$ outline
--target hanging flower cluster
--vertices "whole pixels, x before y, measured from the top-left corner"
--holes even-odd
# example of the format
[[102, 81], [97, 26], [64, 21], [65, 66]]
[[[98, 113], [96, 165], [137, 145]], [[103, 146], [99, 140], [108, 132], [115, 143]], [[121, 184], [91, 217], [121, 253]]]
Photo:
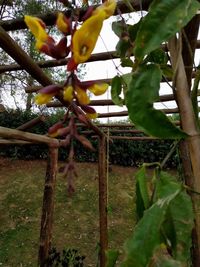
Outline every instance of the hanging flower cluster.
[[[79, 134], [77, 129], [76, 120], [87, 125], [88, 125], [88, 119], [95, 119], [97, 114], [94, 108], [90, 106], [90, 101], [89, 94], [93, 94], [97, 96], [104, 94], [108, 88], [109, 85], [105, 83], [97, 83], [94, 81], [83, 82], [78, 79], [76, 72], [78, 65], [84, 63], [90, 58], [91, 54], [94, 49], [103, 24], [103, 21], [113, 15], [116, 7], [116, 0], [108, 0], [95, 9], [93, 7], [89, 7], [85, 14], [81, 19], [83, 22], [79, 28], [79, 19], [77, 13], [73, 22], [70, 17], [66, 17], [64, 13], [58, 13], [56, 23], [57, 29], [61, 32], [63, 36], [58, 43], [46, 32], [46, 26], [42, 20], [36, 17], [29, 16], [25, 16], [25, 22], [35, 37], [36, 41], [35, 45], [36, 49], [55, 59], [59, 60], [67, 57], [71, 52], [71, 56], [68, 61], [67, 66], [67, 78], [63, 85], [52, 84], [41, 89], [35, 97], [35, 101], [37, 105], [47, 104], [54, 96], [66, 103], [68, 109], [62, 120], [58, 122], [49, 128], [48, 135], [51, 137], [60, 137], [63, 146], [70, 146], [69, 154], [67, 163], [62, 170], [64, 176], [66, 176], [68, 181], [68, 191], [70, 194], [74, 192], [73, 178], [76, 174], [74, 158], [74, 149], [73, 140], [75, 139], [91, 150], [94, 150], [93, 146], [87, 138], [81, 134]], [[69, 2], [64, 0], [60, 0], [64, 5], [68, 6]], [[67, 36], [71, 36], [70, 43]]]
[[[37, 17], [25, 16], [25, 22], [35, 37], [36, 39], [36, 49], [58, 60], [67, 57], [71, 51], [71, 57], [68, 62], [67, 66], [67, 70], [69, 74], [67, 79], [63, 87], [55, 85], [48, 86], [40, 90], [38, 95], [36, 97], [36, 104], [47, 104], [54, 96], [62, 94], [65, 101], [69, 104], [74, 100], [78, 106], [79, 105], [89, 118], [96, 118], [97, 114], [93, 108], [89, 108], [87, 107], [90, 102], [88, 92], [91, 92], [95, 95], [100, 95], [105, 93], [108, 88], [108, 84], [95, 84], [94, 82], [84, 83], [79, 81], [75, 73], [78, 65], [87, 61], [90, 57], [95, 46], [103, 24], [103, 21], [113, 15], [116, 7], [116, 0], [108, 0], [95, 9], [91, 8], [90, 7], [83, 18], [85, 20], [79, 29], [77, 20], [73, 25], [70, 18], [66, 17], [64, 13], [58, 13], [56, 24], [59, 31], [64, 35], [57, 44], [54, 39], [46, 33], [46, 27], [43, 21]], [[68, 45], [67, 35], [71, 35], [71, 41]]]

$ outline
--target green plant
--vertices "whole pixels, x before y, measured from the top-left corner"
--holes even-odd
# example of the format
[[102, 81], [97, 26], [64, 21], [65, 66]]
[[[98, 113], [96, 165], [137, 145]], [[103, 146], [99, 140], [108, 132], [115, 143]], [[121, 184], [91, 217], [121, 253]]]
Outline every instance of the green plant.
[[55, 266], [60, 267], [58, 266], [67, 267], [82, 267], [84, 266], [84, 262], [85, 256], [82, 256], [78, 255], [78, 251], [75, 249], [69, 249], [71, 248], [65, 249], [61, 252], [63, 253], [58, 252], [56, 248], [54, 246], [49, 253], [49, 256], [46, 262], [47, 266], [51, 267]]
[[[138, 23], [133, 25], [127, 24], [123, 18], [119, 21], [113, 23], [112, 27], [115, 34], [120, 38], [116, 48], [117, 52], [121, 59], [121, 63], [122, 67], [131, 67], [131, 72], [127, 74], [115, 77], [112, 81], [112, 87], [111, 92], [113, 101], [118, 105], [126, 104], [131, 121], [139, 128], [149, 135], [164, 139], [184, 139], [193, 134], [199, 134], [192, 114], [192, 102], [187, 98], [187, 111], [189, 115], [186, 120], [192, 120], [192, 125], [183, 127], [186, 132], [175, 126], [164, 113], [154, 108], [154, 102], [159, 101], [159, 91], [162, 78], [167, 81], [167, 77], [171, 78], [174, 82], [178, 72], [182, 78], [185, 77], [183, 61], [180, 49], [173, 54], [172, 47], [170, 51], [171, 57], [161, 48], [162, 44], [173, 39], [173, 44], [181, 44], [183, 28], [195, 15], [200, 6], [199, 1], [179, 0], [175, 0], [161, 1], [155, 0], [151, 2], [147, 15], [141, 19]], [[193, 226], [194, 217], [191, 199], [187, 194], [182, 184], [167, 174], [162, 172], [158, 167], [155, 172], [152, 187], [152, 191], [147, 187], [145, 166], [144, 166], [136, 177], [137, 181], [137, 208], [139, 221], [132, 237], [127, 241], [125, 246], [126, 256], [121, 266], [125, 267], [168, 266], [190, 266], [191, 262], [190, 247], [192, 246], [191, 239], [191, 233]], [[198, 160], [199, 144], [192, 142], [190, 144], [191, 149], [190, 152], [194, 173], [194, 179], [193, 183], [199, 179], [198, 172], [195, 172]], [[179, 88], [179, 94], [183, 96], [181, 93], [182, 86], [173, 83], [172, 88], [175, 93]], [[185, 93], [185, 99], [179, 97], [178, 101], [178, 105], [182, 107], [186, 105], [185, 101], [187, 94]], [[197, 215], [196, 232], [199, 239], [199, 220]], [[193, 104], [194, 110], [197, 99], [196, 91]], [[181, 112], [181, 120], [184, 121], [185, 113]], [[199, 240], [196, 242], [198, 252], [199, 254]], [[195, 187], [199, 189], [198, 181]], [[124, 99], [120, 96], [123, 92]], [[194, 128], [191, 135], [191, 128]], [[168, 65], [172, 62], [172, 66]], [[177, 67], [179, 63], [179, 70]]]

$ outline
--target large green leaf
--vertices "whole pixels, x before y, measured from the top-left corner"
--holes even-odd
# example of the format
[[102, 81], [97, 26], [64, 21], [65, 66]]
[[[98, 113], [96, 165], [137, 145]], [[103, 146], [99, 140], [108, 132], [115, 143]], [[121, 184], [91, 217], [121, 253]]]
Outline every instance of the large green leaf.
[[[186, 263], [190, 260], [191, 237], [191, 233], [194, 225], [194, 218], [192, 204], [191, 199], [185, 191], [186, 190], [182, 190], [180, 194], [176, 196], [176, 198], [170, 204], [167, 213], [166, 220], [164, 228], [165, 234], [170, 242], [173, 255], [176, 260]], [[156, 187], [157, 189], [157, 197], [158, 199], [169, 193], [175, 183], [177, 183], [176, 179], [167, 173], [161, 172], [157, 181]]]
[[170, 194], [165, 197], [160, 199], [147, 210], [145, 211], [144, 215], [134, 230], [133, 236], [126, 242], [125, 249], [126, 253], [126, 257], [124, 261], [120, 267], [146, 267], [151, 259], [153, 255], [155, 250], [160, 246], [162, 238], [161, 231], [162, 226], [165, 219], [167, 210], [172, 200], [180, 193], [181, 187], [177, 184], [176, 184]]
[[145, 166], [141, 166], [143, 167], [137, 172], [135, 177], [136, 179], [136, 208], [138, 219], [142, 218], [144, 211], [149, 208], [150, 201], [149, 198], [147, 183], [147, 178]]
[[161, 78], [161, 71], [159, 67], [155, 64], [150, 64], [146, 65], [141, 65], [137, 71], [133, 73], [131, 81], [128, 86], [128, 90], [126, 94], [126, 103], [128, 110], [129, 116], [135, 125], [141, 129], [146, 133], [153, 136], [165, 139], [178, 139], [186, 137], [187, 135], [174, 125], [167, 117], [164, 113], [158, 110], [154, 109], [153, 104], [155, 101], [159, 99], [159, 90]]
[[135, 47], [134, 51], [135, 55], [138, 59], [142, 59], [145, 55], [154, 50], [160, 46], [162, 42], [166, 41], [188, 23], [195, 14], [200, 7], [200, 4], [195, 0], [154, 0], [150, 7], [149, 12], [144, 18], [141, 23], [135, 42]]

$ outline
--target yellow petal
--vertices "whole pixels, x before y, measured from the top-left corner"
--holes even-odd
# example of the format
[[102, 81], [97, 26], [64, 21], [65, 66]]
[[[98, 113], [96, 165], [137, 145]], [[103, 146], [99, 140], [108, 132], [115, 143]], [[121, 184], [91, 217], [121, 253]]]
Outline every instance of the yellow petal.
[[72, 101], [73, 97], [73, 92], [74, 90], [72, 86], [66, 86], [68, 87], [64, 87], [63, 96], [64, 100], [70, 102]]
[[98, 113], [86, 113], [86, 117], [90, 119], [96, 119], [98, 117]]
[[76, 64], [82, 63], [88, 60], [95, 46], [102, 27], [104, 19], [105, 19], [105, 12], [101, 10], [100, 12], [99, 12], [95, 15], [93, 15], [89, 18], [82, 24], [81, 28], [76, 31], [73, 36], [72, 43], [73, 57]]
[[59, 12], [57, 18], [56, 24], [58, 29], [65, 34], [69, 32], [69, 26], [67, 22], [67, 19], [63, 13]]
[[47, 41], [49, 37], [44, 28], [45, 26], [42, 20], [36, 17], [29, 16], [25, 16], [25, 20], [24, 18], [26, 24], [31, 31], [32, 33], [38, 41], [45, 42]]
[[50, 100], [51, 102], [51, 100], [54, 95], [50, 94], [44, 94], [40, 93], [36, 95], [35, 98], [35, 103], [38, 105], [40, 105], [48, 103]]
[[96, 14], [101, 10], [103, 10], [106, 14], [106, 19], [113, 15], [115, 11], [117, 3], [116, 0], [108, 0], [106, 1], [96, 9], [93, 13]]
[[88, 88], [88, 90], [92, 92], [94, 95], [98, 96], [104, 94], [107, 90], [109, 86], [108, 84], [104, 83], [100, 84], [95, 84]]
[[53, 132], [55, 133], [48, 134], [48, 136], [54, 138], [58, 136], [59, 135], [58, 131]]
[[78, 100], [78, 101], [81, 105], [85, 105], [89, 104], [90, 100], [85, 90], [82, 89], [78, 87], [76, 87], [76, 96]]

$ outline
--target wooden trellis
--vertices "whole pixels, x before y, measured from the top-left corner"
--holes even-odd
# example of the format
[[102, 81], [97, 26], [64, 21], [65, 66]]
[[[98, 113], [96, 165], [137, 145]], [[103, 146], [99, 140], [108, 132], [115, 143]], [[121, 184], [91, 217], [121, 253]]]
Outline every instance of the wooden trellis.
[[[44, 262], [48, 255], [51, 244], [51, 240], [53, 216], [54, 196], [56, 177], [58, 148], [62, 146], [62, 141], [48, 137], [29, 133], [24, 131], [44, 119], [40, 117], [33, 121], [21, 126], [16, 130], [0, 127], [0, 145], [14, 144], [18, 145], [43, 143], [49, 146], [49, 157], [46, 175], [43, 202], [41, 225], [39, 255], [40, 266], [45, 266]], [[25, 70], [42, 86], [32, 87], [24, 89], [28, 93], [37, 92], [43, 86], [50, 85], [54, 83], [42, 70], [42, 68], [62, 66], [67, 64], [68, 59], [41, 61], [43, 62], [34, 62], [10, 36], [6, 31], [13, 31], [27, 28], [22, 18], [21, 19], [7, 21], [0, 21], [0, 47], [17, 62], [14, 64], [0, 66], [0, 74], [10, 71]], [[82, 133], [89, 134], [95, 133], [99, 140], [99, 198], [100, 230], [100, 266], [105, 267], [106, 260], [105, 255], [105, 251], [108, 245], [107, 224], [107, 206], [106, 163], [106, 145], [107, 137], [101, 129], [88, 120], [89, 130]], [[192, 66], [195, 48], [200, 48], [200, 41], [197, 40], [200, 16], [196, 15], [184, 29], [187, 42], [183, 38], [182, 47], [182, 55], [183, 61], [178, 65], [179, 73], [182, 71], [187, 74], [177, 78], [177, 87], [185, 87], [188, 83], [188, 87], [185, 93], [186, 100], [189, 96], [189, 89], [191, 86], [191, 80], [195, 75]], [[188, 155], [188, 145], [184, 140], [180, 147], [181, 154], [186, 181], [188, 185], [194, 184], [196, 191], [200, 192], [200, 182], [196, 178], [192, 181], [193, 178], [192, 169], [200, 173], [200, 166], [191, 166], [190, 159]], [[197, 213], [196, 222], [196, 226], [193, 235], [195, 241], [194, 258], [194, 267], [200, 266], [200, 224], [199, 197], [192, 195], [194, 206]], [[132, 134], [139, 133], [142, 131], [130, 130], [111, 130], [111, 134], [110, 139], [149, 140], [153, 138], [147, 136], [139, 137], [126, 135], [127, 133]], [[93, 54], [88, 62], [107, 60], [117, 58], [115, 51]], [[175, 58], [177, 55], [176, 42], [173, 38], [169, 43], [169, 47], [163, 44], [162, 48], [165, 50], [169, 49], [172, 59], [172, 65], [175, 65]], [[48, 26], [53, 25], [56, 18], [56, 13], [52, 13], [39, 16]], [[63, 107], [67, 108], [68, 105], [61, 96], [57, 96], [57, 101], [47, 104], [47, 107]], [[100, 114], [99, 118], [126, 116], [129, 114], [126, 110], [121, 112], [117, 112]], [[111, 100], [94, 100], [90, 102], [92, 106], [96, 106], [115, 105]], [[186, 109], [180, 104], [178, 108], [170, 109], [162, 109], [166, 113], [179, 113], [183, 115]], [[182, 119], [181, 124], [184, 129], [191, 129], [196, 133], [194, 125], [187, 121], [188, 115], [186, 120]], [[122, 13], [128, 13], [129, 9], [123, 1], [118, 3], [118, 9]], [[175, 100], [174, 95], [168, 95], [160, 96], [160, 102]], [[136, 0], [130, 2], [134, 10], [141, 10], [140, 0]], [[142, 5], [143, 10], [147, 11], [151, 0], [145, 0]], [[104, 127], [126, 127], [123, 125], [101, 125]], [[194, 135], [196, 146], [199, 147], [199, 138]], [[98, 81], [109, 83], [111, 79], [103, 79]], [[195, 144], [192, 140], [189, 145], [195, 150]], [[121, 132], [126, 136], [117, 136], [113, 134]], [[200, 151], [195, 155], [200, 158]], [[82, 15], [84, 10], [79, 10]], [[67, 16], [71, 11], [66, 11]], [[182, 98], [180, 94], [177, 98]], [[191, 59], [191, 51], [193, 55]], [[127, 127], [131, 127], [130, 123]], [[180, 122], [175, 123], [180, 125]]]

